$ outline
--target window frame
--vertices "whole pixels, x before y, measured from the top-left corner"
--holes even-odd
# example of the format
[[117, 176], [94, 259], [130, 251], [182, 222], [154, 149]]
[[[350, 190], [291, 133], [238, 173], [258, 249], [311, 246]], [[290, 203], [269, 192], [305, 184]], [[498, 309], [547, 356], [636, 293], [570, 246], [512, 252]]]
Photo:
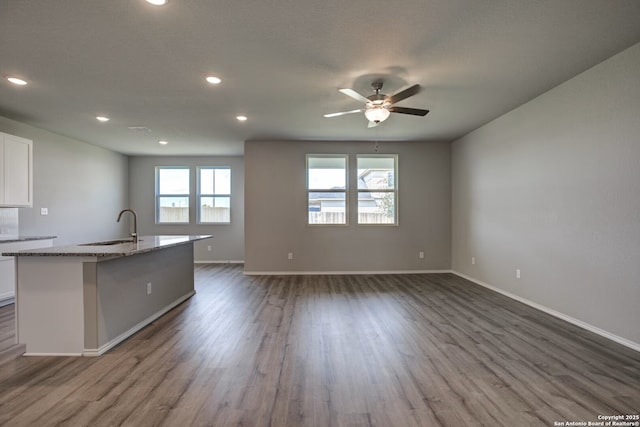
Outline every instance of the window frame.
[[[306, 209], [306, 225], [314, 227], [320, 226], [339, 227], [344, 227], [349, 225], [349, 191], [349, 154], [338, 154], [324, 153], [322, 154], [306, 154], [306, 166], [305, 170], [306, 180], [306, 201], [305, 205]], [[320, 188], [310, 188], [309, 175], [310, 167], [309, 163], [311, 158], [329, 158], [344, 159], [344, 165], [345, 189]], [[339, 193], [344, 194], [344, 207], [345, 211], [344, 216], [344, 223], [310, 223], [309, 206], [309, 197], [311, 193], [319, 193], [317, 192], [328, 193]]]
[[[191, 167], [187, 166], [155, 166], [155, 225], [189, 225], [191, 221]], [[188, 202], [187, 205], [187, 222], [170, 222], [160, 221], [160, 199], [163, 197], [186, 197]], [[168, 170], [170, 169], [178, 170], [176, 169], [186, 170], [188, 173], [188, 193], [180, 194], [182, 193], [160, 193], [160, 176], [161, 170]]]
[[[196, 166], [196, 181], [197, 179], [196, 188], [196, 224], [209, 225], [227, 225], [231, 224], [231, 218], [232, 188], [233, 184], [232, 179], [232, 170], [230, 166]], [[210, 197], [215, 199], [217, 197], [227, 197], [229, 200], [229, 221], [202, 221], [201, 214], [201, 209], [202, 205], [201, 200], [204, 197]], [[213, 189], [214, 193], [210, 194], [202, 194], [201, 170], [214, 170], [221, 169], [228, 170], [229, 174], [229, 194], [215, 193], [215, 171], [214, 174], [214, 182]]]
[[[399, 199], [398, 158], [398, 154], [356, 154], [356, 192], [357, 196], [356, 207], [357, 226], [399, 226]], [[363, 189], [359, 188], [359, 159], [363, 159], [366, 158], [378, 158], [393, 159], [393, 188], [381, 189]], [[387, 223], [360, 223], [360, 193], [389, 193], [393, 194], [393, 205], [394, 209], [393, 216], [394, 221]]]

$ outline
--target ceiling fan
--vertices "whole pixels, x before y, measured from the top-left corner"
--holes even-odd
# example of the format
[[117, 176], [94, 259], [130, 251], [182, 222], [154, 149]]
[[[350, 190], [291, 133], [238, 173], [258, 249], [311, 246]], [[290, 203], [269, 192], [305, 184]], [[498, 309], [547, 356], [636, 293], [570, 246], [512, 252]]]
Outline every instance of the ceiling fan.
[[416, 84], [393, 95], [387, 95], [379, 93], [383, 86], [383, 81], [377, 80], [372, 83], [371, 87], [375, 94], [366, 97], [351, 89], [339, 89], [340, 92], [357, 100], [366, 103], [364, 108], [341, 112], [325, 114], [324, 117], [329, 118], [349, 114], [364, 112], [365, 116], [369, 121], [368, 127], [375, 127], [388, 118], [391, 112], [405, 114], [420, 116], [425, 116], [430, 110], [394, 106], [396, 103], [414, 95], [420, 91], [420, 86]]

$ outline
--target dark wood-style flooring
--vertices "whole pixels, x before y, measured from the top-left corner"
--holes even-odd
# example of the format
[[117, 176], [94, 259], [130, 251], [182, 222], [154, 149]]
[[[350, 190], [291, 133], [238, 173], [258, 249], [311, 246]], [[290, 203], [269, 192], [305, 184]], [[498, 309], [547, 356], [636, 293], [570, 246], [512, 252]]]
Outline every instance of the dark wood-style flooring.
[[244, 276], [240, 265], [206, 265], [196, 267], [197, 295], [99, 358], [25, 357], [0, 365], [0, 423], [12, 426], [152, 426], [478, 426], [553, 426], [555, 421], [597, 421], [598, 415], [638, 414], [640, 410], [640, 354], [450, 274], [305, 276]]

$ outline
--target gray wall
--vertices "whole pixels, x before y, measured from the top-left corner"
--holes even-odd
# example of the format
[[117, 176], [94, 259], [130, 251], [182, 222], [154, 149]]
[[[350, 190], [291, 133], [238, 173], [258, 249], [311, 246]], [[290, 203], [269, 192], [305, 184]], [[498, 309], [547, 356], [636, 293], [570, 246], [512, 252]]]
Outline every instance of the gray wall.
[[[0, 116], [0, 131], [19, 136], [33, 140], [34, 163], [34, 201], [33, 208], [19, 208], [19, 230], [21, 235], [57, 235], [54, 245], [60, 245], [110, 239], [127, 235], [126, 223], [120, 224], [116, 222], [118, 211], [127, 206], [128, 194], [128, 157], [110, 151], [5, 118]], [[41, 207], [48, 208], [49, 216], [40, 216]]]
[[[359, 226], [352, 221], [348, 226], [307, 226], [306, 154], [350, 154], [350, 172], [355, 177], [355, 155], [374, 153], [374, 142], [356, 142], [250, 141], [245, 143], [245, 272], [305, 272], [416, 271], [450, 269], [450, 144], [435, 142], [381, 142], [379, 152], [399, 154], [399, 226]], [[350, 211], [353, 219], [356, 201], [350, 196]], [[425, 251], [425, 259], [418, 259], [418, 251]], [[289, 252], [294, 252], [294, 260], [286, 259]]]
[[[138, 226], [140, 234], [154, 235], [173, 234], [211, 234], [215, 238], [195, 242], [194, 249], [195, 262], [220, 261], [244, 261], [244, 166], [242, 157], [167, 157], [141, 156], [129, 158], [130, 196], [130, 206], [138, 213]], [[192, 168], [191, 183], [192, 188], [196, 188], [195, 167], [200, 166], [229, 166], [231, 170], [231, 224], [195, 224], [196, 202], [194, 197], [191, 201], [191, 223], [187, 225], [177, 225], [155, 224], [155, 166], [186, 166]], [[207, 250], [211, 245], [211, 251]]]
[[[85, 334], [85, 349], [100, 349], [142, 322], [194, 291], [193, 249], [191, 244], [185, 244], [127, 257], [123, 257], [101, 262], [84, 264]], [[146, 292], [147, 283], [152, 283], [152, 292], [149, 296]]]
[[[452, 240], [453, 270], [475, 279], [633, 342], [640, 343], [640, 140], [640, 43], [589, 70], [455, 142], [452, 149], [453, 175], [453, 227]], [[516, 268], [521, 269], [521, 280], [515, 277]], [[471, 264], [471, 257], [476, 257], [476, 265]]]

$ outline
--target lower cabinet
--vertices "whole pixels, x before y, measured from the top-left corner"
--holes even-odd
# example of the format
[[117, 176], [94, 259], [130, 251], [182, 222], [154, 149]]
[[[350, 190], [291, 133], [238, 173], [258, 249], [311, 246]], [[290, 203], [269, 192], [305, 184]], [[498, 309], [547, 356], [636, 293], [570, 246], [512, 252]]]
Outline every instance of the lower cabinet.
[[0, 306], [6, 305], [12, 302], [15, 294], [15, 263], [13, 257], [0, 257]]
[[[7, 256], [0, 255], [0, 306], [14, 303], [16, 282], [15, 269], [15, 258]], [[39, 239], [35, 240], [20, 241], [5, 243], [0, 243], [0, 254], [4, 252], [12, 252], [22, 250], [50, 247], [54, 244], [52, 239]]]

